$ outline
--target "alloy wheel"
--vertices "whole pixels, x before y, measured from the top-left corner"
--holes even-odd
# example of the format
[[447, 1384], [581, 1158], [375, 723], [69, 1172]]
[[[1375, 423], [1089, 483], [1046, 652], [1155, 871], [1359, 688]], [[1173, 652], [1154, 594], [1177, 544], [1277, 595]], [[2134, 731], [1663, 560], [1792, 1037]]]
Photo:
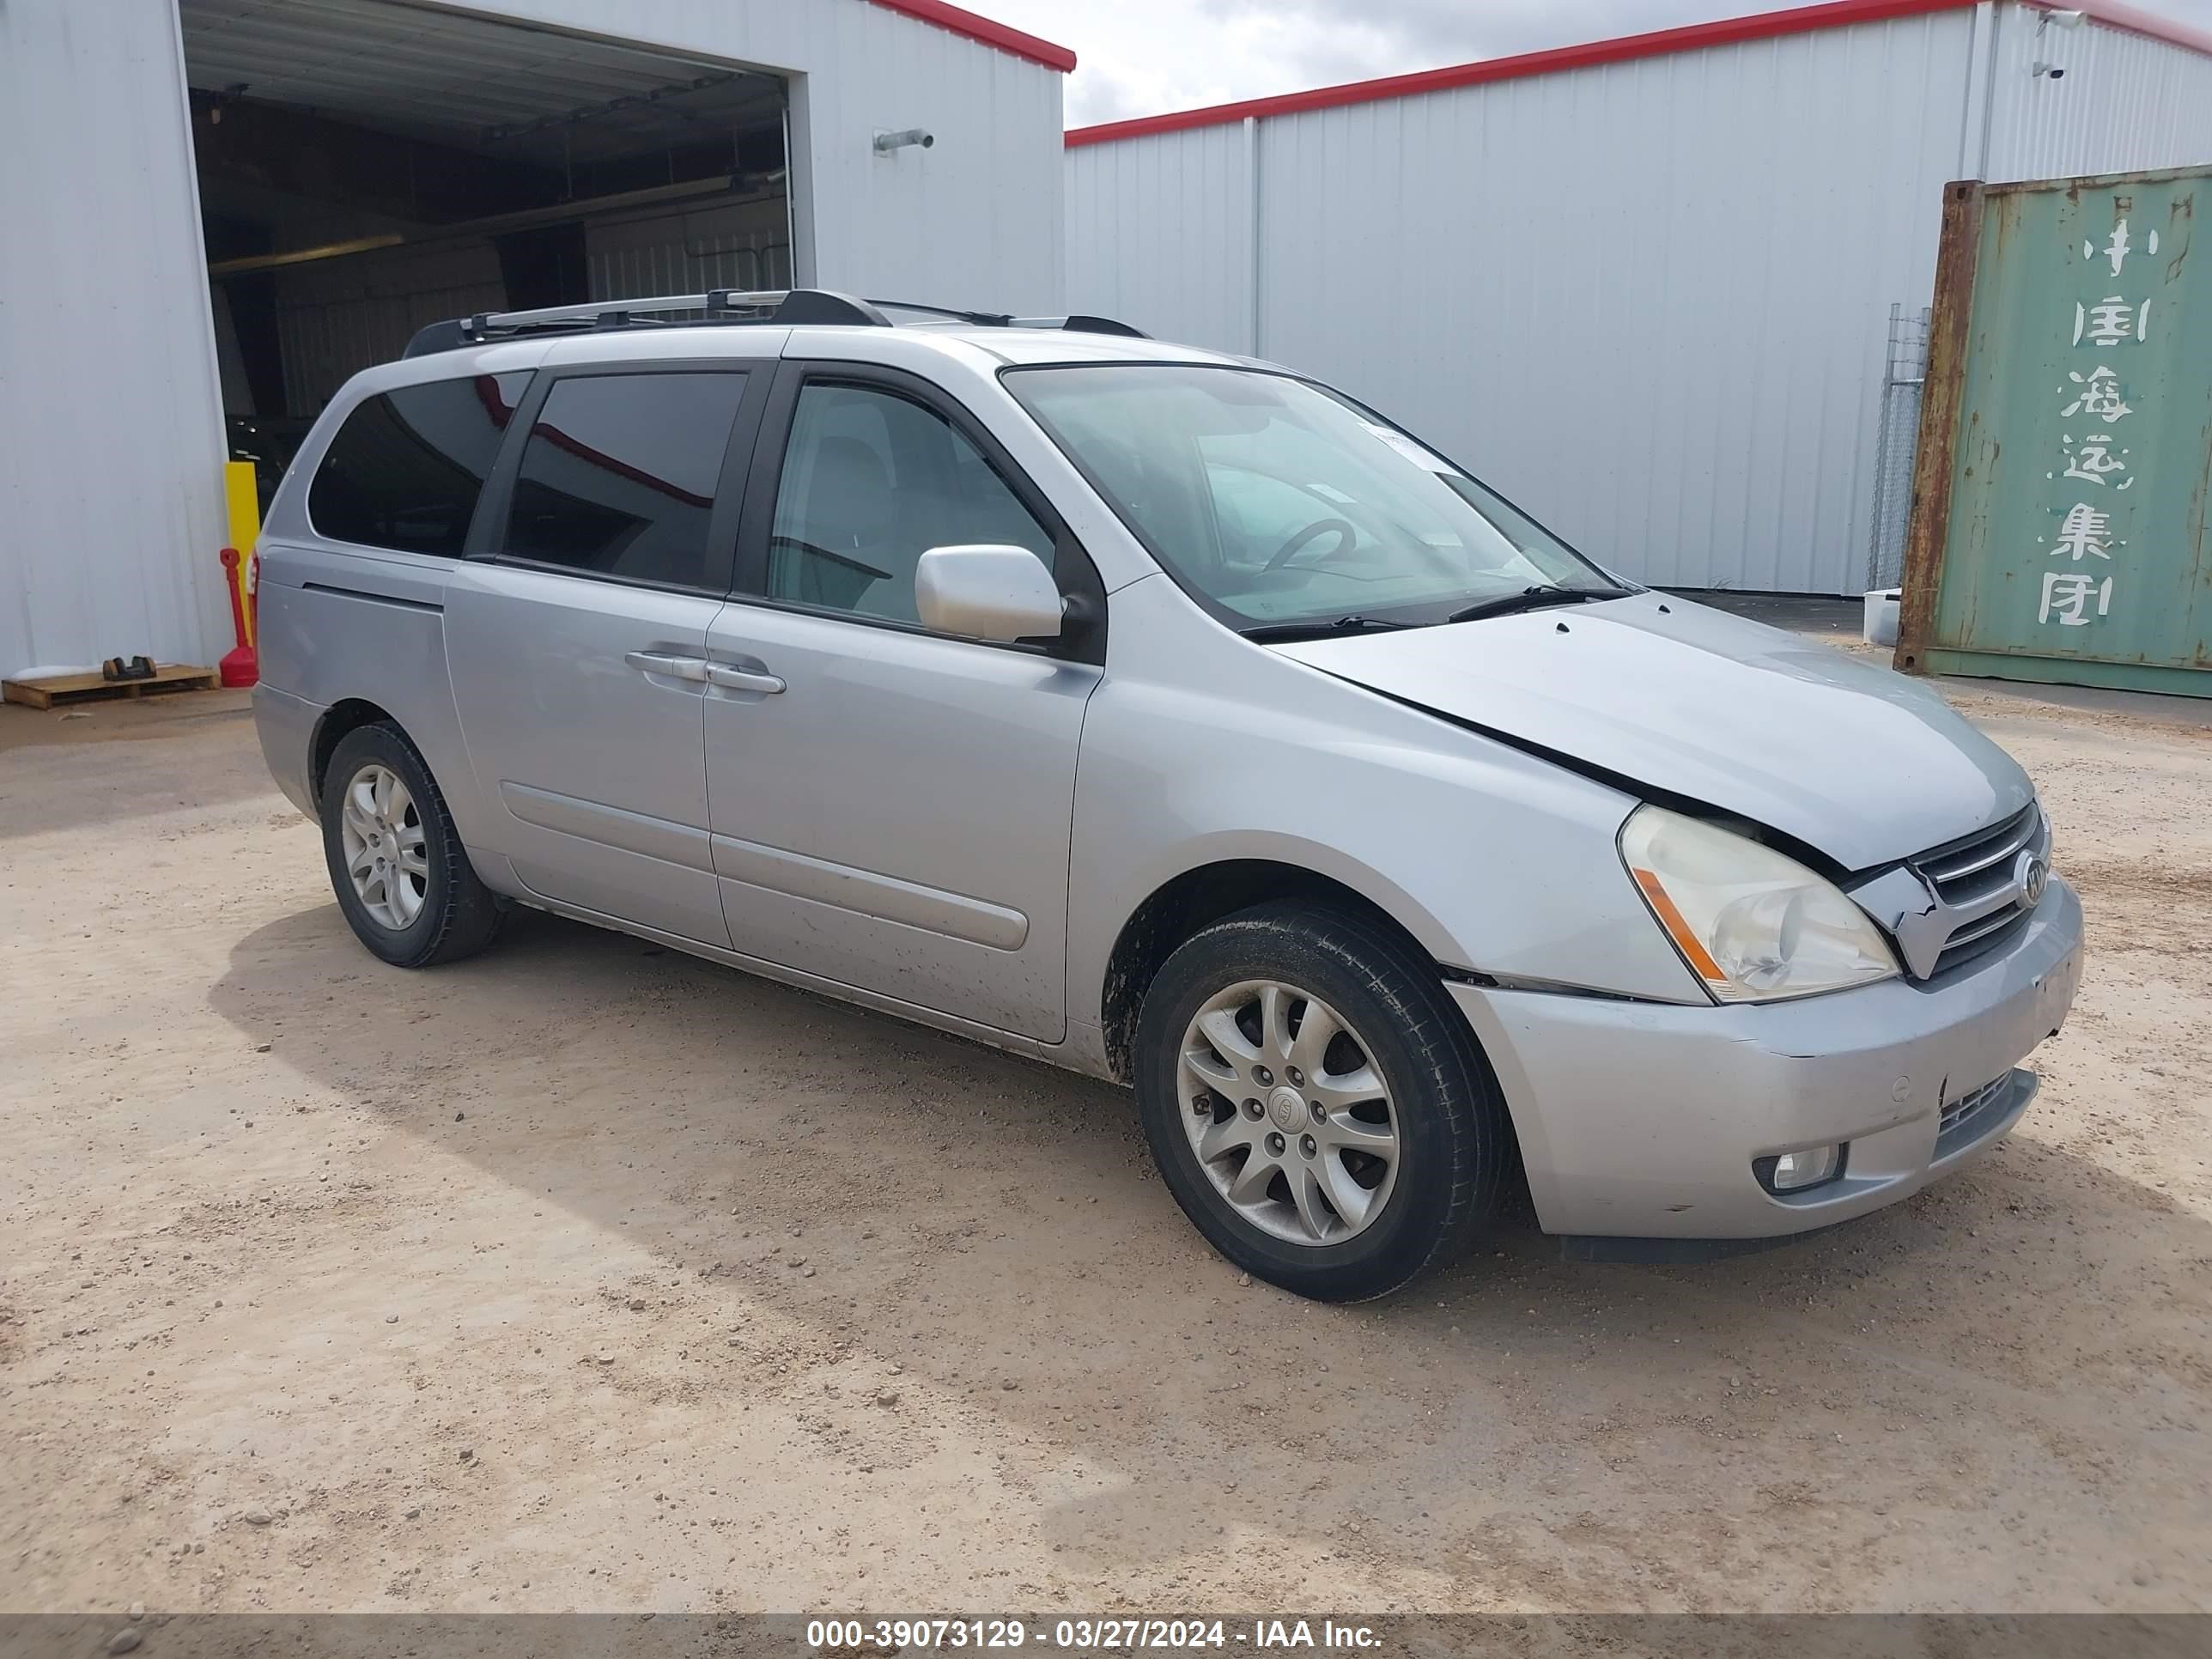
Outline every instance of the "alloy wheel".
[[1394, 1188], [1401, 1157], [1397, 1115], [1368, 1044], [1338, 1012], [1306, 989], [1277, 980], [1254, 980], [1233, 984], [1207, 1001], [1188, 1024], [1181, 1047], [1177, 1076], [1182, 1121], [1199, 1164], [1217, 1192], [1243, 1218], [1279, 1240], [1314, 1247], [1338, 1244], [1364, 1231], [1382, 1213]]
[[412, 924], [426, 902], [428, 875], [424, 828], [416, 802], [404, 781], [388, 767], [371, 763], [358, 770], [346, 786], [342, 805], [341, 835], [346, 869], [363, 908], [380, 925], [398, 932]]

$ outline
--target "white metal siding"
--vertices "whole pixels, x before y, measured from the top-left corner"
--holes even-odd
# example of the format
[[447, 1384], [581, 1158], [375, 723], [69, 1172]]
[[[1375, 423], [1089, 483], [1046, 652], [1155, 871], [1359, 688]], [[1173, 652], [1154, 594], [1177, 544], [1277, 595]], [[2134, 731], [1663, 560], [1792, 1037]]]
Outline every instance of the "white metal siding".
[[[2140, 35], [2092, 24], [2072, 29], [2047, 26], [2039, 36], [2033, 11], [2008, 6], [1998, 32], [1988, 178], [1992, 181], [2063, 177], [2174, 167], [2212, 162], [2212, 57]], [[2038, 58], [2064, 68], [2057, 82], [2030, 74]]]
[[2068, 69], [2061, 82], [2032, 78], [2036, 14], [2003, 3], [1258, 119], [1258, 294], [1250, 283], [1252, 143], [1242, 123], [1079, 146], [1068, 153], [1070, 306], [1112, 313], [1156, 333], [1234, 351], [1257, 352], [1336, 382], [1413, 426], [1603, 561], [1656, 584], [1849, 592], [1863, 584], [1886, 321], [1891, 302], [1925, 306], [1932, 289], [1942, 184], [1986, 168], [1992, 179], [2121, 171], [2212, 161], [2212, 58], [2104, 27], [2046, 29], [2040, 54]]
[[[534, 21], [801, 75], [795, 95], [805, 151], [796, 158], [811, 196], [812, 267], [800, 257], [801, 279], [823, 286], [900, 298], [1042, 313], [1062, 304], [1061, 74], [861, 0], [632, 0], [611, 13], [603, 0], [511, 0], [477, 9], [520, 21]], [[872, 143], [876, 130], [930, 129], [936, 143], [878, 157]]]
[[[0, 673], [135, 650], [206, 661], [228, 646], [230, 629], [216, 554], [224, 532], [219, 470], [225, 451], [174, 4], [6, 0], [0, 8]], [[1061, 76], [1059, 72], [859, 0], [507, 0], [469, 9], [772, 70], [789, 76], [794, 92], [793, 179], [805, 236], [793, 253], [803, 280], [897, 297], [1044, 313], [1062, 307]], [[872, 132], [916, 125], [934, 131], [935, 146], [878, 158]]]
[[1068, 152], [1068, 282], [1072, 308], [1132, 321], [1156, 336], [1249, 354], [1252, 349], [1251, 126], [1237, 123], [1078, 148]]
[[[1868, 502], [1888, 304], [1929, 293], [1943, 181], [1957, 173], [1973, 13], [1955, 11], [1267, 118], [1260, 122], [1260, 355], [1317, 374], [1406, 422], [1603, 562], [1655, 584], [1843, 592], [1860, 585], [1867, 556]], [[1211, 254], [1183, 274], [1175, 237], [1244, 223], [1237, 171], [1215, 153], [1242, 130], [1201, 128], [1072, 151], [1070, 304], [1102, 311], [1126, 295], [1132, 324], [1242, 351], [1237, 293], [1220, 293], [1236, 261]], [[1204, 181], [1211, 199], [1176, 201], [1156, 249], [1145, 241], [1152, 179]], [[1116, 244], [1146, 264], [1115, 288], [1075, 250]], [[1139, 165], [1097, 153], [1156, 147]]]
[[175, 16], [165, 5], [72, 5], [63, 0], [9, 0], [0, 7], [0, 672], [90, 664], [117, 652], [206, 662], [229, 638], [217, 554], [222, 534], [220, 464], [225, 455]]

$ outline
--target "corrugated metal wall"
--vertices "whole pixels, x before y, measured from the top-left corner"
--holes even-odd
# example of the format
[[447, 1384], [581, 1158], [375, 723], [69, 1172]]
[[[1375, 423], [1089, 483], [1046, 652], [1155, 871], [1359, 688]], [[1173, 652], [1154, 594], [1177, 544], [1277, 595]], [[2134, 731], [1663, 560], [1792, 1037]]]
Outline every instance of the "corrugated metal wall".
[[784, 204], [780, 199], [714, 203], [710, 205], [613, 216], [591, 222], [586, 228], [586, 263], [591, 298], [604, 299], [647, 295], [700, 292], [716, 287], [770, 290], [791, 285], [791, 248]]
[[[1877, 398], [1889, 302], [1926, 291], [1940, 210], [1935, 188], [1956, 168], [1973, 15], [1959, 11], [1261, 119], [1259, 354], [1318, 374], [1404, 420], [1602, 561], [1656, 584], [1845, 592], [1863, 568]], [[1242, 351], [1252, 349], [1236, 248], [1250, 237], [1239, 125], [1153, 136], [1070, 152], [1070, 304], [1117, 313], [1140, 326]], [[1211, 226], [1229, 250], [1180, 283], [1175, 250]], [[1114, 246], [1144, 258], [1140, 274], [1105, 283]], [[1187, 181], [1166, 210], [1142, 192], [1154, 177]], [[1194, 179], [1213, 181], [1214, 200], [1188, 199]]]
[[[1655, 584], [1845, 593], [1863, 585], [1888, 308], [1928, 303], [1943, 183], [1978, 168], [1993, 21], [1999, 69], [1990, 125], [1992, 155], [2042, 160], [2060, 152], [2045, 110], [2010, 112], [2016, 91], [2040, 90], [2006, 55], [2033, 27], [2014, 7], [1984, 6], [1258, 119], [1258, 355], [1318, 374], [1401, 418], [1603, 562]], [[1240, 123], [1080, 146], [1068, 151], [1070, 306], [1121, 316], [1147, 331], [1240, 352], [1253, 351], [1249, 129]], [[2067, 155], [2112, 146], [2110, 166], [2141, 167], [2145, 146], [2188, 147], [2212, 100], [2188, 100], [2195, 56], [2096, 27], [2056, 33], [2074, 52], [2064, 108], [2097, 110]]]
[[1133, 320], [1160, 337], [1249, 353], [1253, 349], [1252, 144], [1256, 125], [1239, 123], [1077, 148], [1067, 152], [1069, 293], [1072, 307]]
[[174, 14], [164, 5], [69, 5], [63, 0], [10, 0], [0, 8], [0, 675], [33, 666], [85, 665], [120, 651], [209, 662], [208, 646], [229, 637], [220, 577], [222, 426]]
[[276, 272], [276, 321], [283, 356], [287, 409], [301, 414], [317, 414], [360, 365], [398, 357], [416, 331], [432, 322], [504, 307], [507, 299], [497, 254], [488, 240], [374, 250], [339, 258], [281, 268]]
[[[613, 15], [603, 0], [507, 0], [479, 10], [731, 59], [799, 75], [793, 88], [794, 127], [805, 147], [794, 159], [812, 214], [802, 216], [796, 264], [804, 279], [821, 285], [934, 302], [1048, 313], [1063, 305], [1061, 76], [1056, 71], [860, 0], [629, 0]], [[872, 145], [875, 131], [919, 125], [933, 131], [936, 144], [878, 157]]]
[[1955, 163], [1969, 18], [1953, 13], [1733, 46], [1267, 122], [1261, 148], [1265, 355], [1313, 370], [1413, 424], [1602, 562], [1656, 585], [1844, 592], [1864, 564], [1881, 356], [1890, 301], [1925, 286], [1940, 218], [1937, 184]]
[[[2212, 162], [2212, 58], [2144, 36], [2090, 24], [2073, 28], [2038, 23], [2036, 12], [2007, 6], [1999, 25], [1987, 178], [1992, 182], [2156, 169]], [[2058, 81], [2030, 73], [2039, 59], [2065, 70]]]
[[[219, 471], [225, 447], [174, 3], [85, 4], [79, 0], [8, 0], [0, 6], [0, 673], [137, 650], [209, 661], [229, 642], [227, 606], [214, 556], [223, 533]], [[770, 70], [791, 77], [799, 237], [793, 257], [806, 280], [901, 297], [1045, 313], [1063, 307], [1060, 73], [860, 0], [635, 0], [612, 10], [601, 0], [506, 0], [470, 9]], [[934, 147], [877, 157], [872, 132], [915, 125], [933, 131]]]

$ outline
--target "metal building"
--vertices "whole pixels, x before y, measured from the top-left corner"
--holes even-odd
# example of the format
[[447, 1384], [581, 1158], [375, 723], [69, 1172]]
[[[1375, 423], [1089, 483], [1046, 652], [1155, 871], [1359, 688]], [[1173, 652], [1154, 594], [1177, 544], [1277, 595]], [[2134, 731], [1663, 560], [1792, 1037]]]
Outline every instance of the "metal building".
[[[1911, 335], [1930, 298], [1945, 182], [2096, 173], [2212, 161], [2212, 38], [2112, 3], [2063, 12], [2011, 0], [1840, 0], [1837, 3], [1073, 131], [1066, 135], [1069, 302], [1172, 337], [1277, 360], [1332, 381], [1404, 421], [1602, 562], [1654, 585], [1843, 594], [1893, 580], [1902, 548], [1913, 402], [1893, 398], [1889, 460], [1877, 469], [1893, 307], [1899, 323], [1899, 390], [1911, 393]], [[1878, 471], [1891, 486], [1877, 514]]]
[[1047, 313], [1062, 308], [1060, 112], [1072, 52], [937, 0], [489, 0], [465, 6], [369, 0], [6, 0], [0, 14], [0, 673], [82, 665], [119, 653], [211, 663], [231, 634], [216, 553], [226, 538], [222, 465], [229, 454], [256, 459], [271, 485], [303, 426], [354, 369], [397, 354], [419, 325], [475, 311], [728, 286], [819, 285], [896, 298]]

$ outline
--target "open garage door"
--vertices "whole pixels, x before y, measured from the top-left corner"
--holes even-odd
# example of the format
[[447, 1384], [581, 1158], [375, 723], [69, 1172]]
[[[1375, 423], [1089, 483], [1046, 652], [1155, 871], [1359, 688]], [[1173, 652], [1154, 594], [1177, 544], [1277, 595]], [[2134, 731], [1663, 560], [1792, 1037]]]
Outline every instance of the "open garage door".
[[266, 498], [307, 425], [353, 372], [398, 356], [422, 325], [471, 313], [719, 287], [781, 288], [792, 283], [785, 82], [767, 71], [394, 0], [180, 0], [179, 9], [223, 399], [234, 456], [258, 462]]

